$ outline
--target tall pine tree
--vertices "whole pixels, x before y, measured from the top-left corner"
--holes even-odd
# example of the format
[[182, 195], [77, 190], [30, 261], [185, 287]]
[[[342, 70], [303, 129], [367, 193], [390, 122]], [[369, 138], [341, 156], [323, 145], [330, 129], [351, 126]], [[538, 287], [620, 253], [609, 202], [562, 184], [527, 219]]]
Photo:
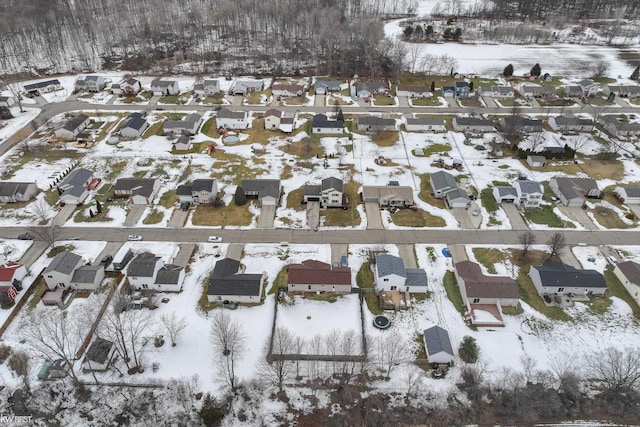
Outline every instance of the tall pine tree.
[[509, 77], [513, 76], [514, 68], [512, 64], [508, 64], [504, 69], [503, 73], [504, 77]]
[[238, 185], [234, 196], [234, 202], [237, 206], [241, 206], [247, 204], [247, 200], [245, 192], [242, 186]]
[[640, 66], [638, 66], [633, 72], [630, 77], [630, 79], [635, 80], [639, 80], [640, 78]]
[[541, 74], [541, 68], [539, 64], [537, 62], [532, 68], [530, 72], [530, 75], [534, 77], [539, 77]]

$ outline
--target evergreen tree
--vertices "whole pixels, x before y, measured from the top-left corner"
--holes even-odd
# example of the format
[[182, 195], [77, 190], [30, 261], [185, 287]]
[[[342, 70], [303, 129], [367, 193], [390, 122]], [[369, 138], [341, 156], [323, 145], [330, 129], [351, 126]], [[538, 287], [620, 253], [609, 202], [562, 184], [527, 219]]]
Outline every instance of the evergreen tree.
[[514, 68], [512, 64], [508, 64], [504, 69], [503, 74], [505, 77], [509, 77], [513, 76]]
[[339, 108], [337, 114], [337, 120], [340, 121], [344, 122], [344, 115], [342, 109], [343, 108]]
[[454, 30], [453, 37], [454, 40], [458, 40], [460, 39], [462, 34], [462, 29], [458, 27]]
[[96, 201], [96, 205], [97, 213], [101, 213], [102, 212], [102, 208], [101, 204], [97, 199]]
[[470, 89], [470, 91], [473, 91], [474, 89], [474, 83], [472, 80], [469, 85]]
[[638, 66], [633, 72], [630, 77], [633, 80], [639, 80], [640, 78], [640, 66]]
[[431, 92], [435, 92], [435, 81], [432, 81], [431, 84]]
[[200, 410], [199, 414], [205, 426], [214, 426], [219, 425], [222, 420], [226, 414], [224, 406], [219, 403], [215, 397], [212, 397], [210, 393], [208, 393], [204, 396], [202, 407]]
[[530, 72], [530, 75], [534, 77], [539, 77], [541, 74], [541, 68], [539, 64], [537, 62], [532, 68]]
[[406, 26], [403, 32], [404, 38], [406, 40], [410, 40], [413, 33], [413, 29], [414, 30], [412, 26]]
[[236, 191], [234, 195], [234, 203], [238, 206], [242, 206], [246, 204], [247, 200], [245, 192], [242, 186], [237, 186]]
[[475, 339], [470, 336], [464, 336], [463, 340], [459, 349], [459, 355], [464, 362], [468, 363], [475, 363], [478, 359], [480, 350]]
[[432, 37], [434, 32], [433, 26], [432, 25], [428, 25], [426, 28], [425, 32], [425, 36], [428, 38]]

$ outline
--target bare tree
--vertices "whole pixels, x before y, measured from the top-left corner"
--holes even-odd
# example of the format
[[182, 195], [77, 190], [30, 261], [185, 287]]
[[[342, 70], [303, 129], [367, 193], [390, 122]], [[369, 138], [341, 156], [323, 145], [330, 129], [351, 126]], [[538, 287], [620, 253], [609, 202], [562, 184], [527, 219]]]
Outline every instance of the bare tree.
[[559, 255], [567, 246], [566, 241], [564, 234], [560, 233], [561, 232], [556, 232], [551, 236], [547, 242], [548, 247], [550, 252], [549, 259], [551, 259]]
[[40, 198], [30, 205], [31, 210], [34, 215], [39, 222], [40, 225], [46, 225], [53, 216], [53, 209], [44, 198]]
[[55, 244], [60, 230], [58, 226], [51, 225], [43, 227], [30, 227], [29, 232], [34, 235], [36, 240], [41, 240], [48, 244], [51, 249], [55, 248]]
[[213, 318], [210, 334], [210, 339], [215, 349], [225, 357], [225, 363], [220, 364], [217, 356], [214, 360], [225, 383], [230, 387], [232, 391], [236, 391], [238, 384], [235, 368], [236, 362], [240, 359], [245, 348], [245, 335], [241, 324], [236, 320], [232, 319], [228, 312], [222, 310], [218, 310]]
[[195, 406], [195, 396], [198, 392], [199, 386], [199, 378], [197, 374], [195, 374], [188, 378], [173, 379], [169, 381], [168, 387], [173, 402], [178, 402], [182, 407], [185, 413], [188, 414], [192, 411]]
[[598, 384], [603, 392], [616, 395], [623, 394], [632, 391], [637, 391], [640, 381], [640, 348], [630, 348], [620, 349], [610, 347], [584, 356], [584, 365], [591, 379]]
[[170, 337], [172, 344], [172, 346], [176, 346], [177, 342], [178, 335], [187, 327], [187, 323], [184, 317], [180, 318], [179, 319], [174, 311], [169, 314], [166, 313], [161, 315], [161, 320], [167, 331]]
[[568, 144], [570, 148], [572, 148], [574, 151], [578, 151], [582, 148], [586, 146], [591, 142], [591, 138], [590, 138], [585, 134], [581, 133], [570, 139]]
[[260, 375], [268, 385], [275, 388], [282, 393], [285, 382], [293, 380], [294, 370], [293, 361], [287, 360], [282, 356], [292, 354], [295, 348], [295, 339], [292, 333], [288, 330], [284, 328], [276, 328], [272, 341], [270, 360], [263, 362], [260, 368]]
[[25, 387], [29, 390], [30, 384], [29, 375], [31, 366], [30, 361], [30, 357], [26, 352], [22, 351], [14, 351], [8, 359], [7, 364], [22, 380]]
[[393, 370], [402, 364], [410, 362], [413, 356], [413, 355], [400, 334], [384, 334], [384, 336], [370, 341], [375, 343], [373, 349], [375, 352], [375, 358], [379, 368], [385, 371], [385, 378], [389, 379]]
[[535, 233], [531, 230], [522, 233], [518, 236], [519, 242], [522, 246], [521, 259], [525, 259], [527, 256], [531, 248], [531, 246], [535, 244], [537, 239]]

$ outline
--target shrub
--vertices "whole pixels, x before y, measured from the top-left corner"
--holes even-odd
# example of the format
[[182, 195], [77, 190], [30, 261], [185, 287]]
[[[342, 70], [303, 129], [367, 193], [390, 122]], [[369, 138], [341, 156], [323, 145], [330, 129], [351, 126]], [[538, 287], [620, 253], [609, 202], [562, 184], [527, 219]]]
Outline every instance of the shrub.
[[473, 337], [469, 336], [465, 336], [459, 349], [459, 355], [464, 362], [469, 363], [475, 363], [478, 359], [480, 351], [476, 341]]

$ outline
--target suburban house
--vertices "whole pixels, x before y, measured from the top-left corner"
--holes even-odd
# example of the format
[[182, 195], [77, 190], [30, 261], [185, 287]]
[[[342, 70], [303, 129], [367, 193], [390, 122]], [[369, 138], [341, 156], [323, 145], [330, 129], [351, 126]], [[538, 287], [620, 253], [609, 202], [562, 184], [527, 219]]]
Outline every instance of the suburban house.
[[405, 127], [407, 131], [421, 131], [442, 132], [446, 131], [445, 123], [444, 119], [438, 118], [426, 118], [407, 118]]
[[223, 108], [216, 112], [216, 124], [218, 128], [233, 129], [246, 129], [250, 127], [249, 113], [245, 111], [233, 111]]
[[614, 190], [614, 194], [622, 203], [631, 204], [640, 204], [640, 186], [636, 185], [623, 185], [621, 186], [617, 186]]
[[105, 276], [104, 265], [84, 265], [75, 269], [70, 281], [70, 286], [72, 289], [79, 290], [92, 291], [98, 289]]
[[446, 192], [444, 196], [444, 199], [447, 205], [450, 209], [457, 208], [468, 208], [470, 201], [468, 193], [464, 190], [458, 187]]
[[439, 171], [434, 173], [430, 177], [430, 184], [432, 191], [433, 196], [436, 198], [444, 198], [445, 194], [450, 191], [454, 189], [458, 188], [458, 186], [453, 175], [447, 172], [443, 171]]
[[432, 93], [430, 87], [426, 86], [410, 85], [398, 85], [396, 89], [396, 96], [402, 96], [412, 98], [421, 98], [432, 97]]
[[413, 191], [412, 187], [408, 186], [386, 185], [388, 186], [362, 186], [362, 198], [364, 203], [377, 203], [379, 207], [408, 207], [414, 205]]
[[516, 180], [512, 186], [496, 186], [493, 190], [493, 195], [498, 203], [512, 203], [518, 206], [518, 207], [527, 208], [539, 207], [544, 191], [542, 184], [540, 182], [525, 180]]
[[200, 124], [202, 120], [202, 116], [196, 113], [192, 113], [187, 115], [181, 120], [165, 120], [163, 123], [163, 135], [173, 134], [176, 135], [182, 134], [183, 135], [193, 135], [197, 134]]
[[264, 120], [265, 122], [264, 128], [267, 130], [275, 130], [279, 129], [281, 120], [283, 114], [282, 111], [275, 109], [270, 109], [265, 112]]
[[97, 337], [88, 348], [86, 352], [85, 357], [82, 363], [82, 373], [95, 372], [105, 372], [109, 367], [116, 353], [116, 347], [113, 342], [99, 337]]
[[264, 297], [263, 288], [267, 277], [266, 273], [244, 273], [245, 267], [237, 260], [229, 258], [224, 258], [216, 262], [213, 272], [209, 280], [207, 291], [207, 298], [209, 302], [261, 303]]
[[81, 256], [68, 251], [63, 251], [56, 255], [42, 273], [44, 279], [48, 289], [41, 299], [44, 305], [53, 305], [62, 306], [64, 300], [71, 291], [71, 281], [75, 270], [83, 264], [83, 260]]
[[501, 127], [504, 132], [522, 134], [537, 132], [542, 132], [543, 128], [542, 121], [537, 119], [531, 119], [520, 116], [508, 116], [500, 119], [500, 123]]
[[357, 120], [357, 129], [363, 131], [371, 132], [384, 131], [395, 131], [395, 119], [388, 119], [377, 117], [359, 117]]
[[376, 94], [384, 94], [388, 93], [388, 86], [386, 82], [380, 81], [371, 81], [369, 82], [359, 82], [356, 87], [356, 92], [358, 97], [363, 98], [370, 97]]
[[22, 182], [0, 181], [0, 203], [5, 203], [26, 202], [32, 200], [38, 192], [38, 188], [36, 182]]
[[114, 94], [119, 95], [132, 96], [138, 94], [142, 89], [140, 81], [134, 78], [129, 78], [119, 83], [111, 84], [111, 89]]
[[129, 115], [126, 120], [123, 126], [120, 128], [119, 132], [122, 137], [131, 138], [136, 138], [141, 137], [146, 130], [150, 126], [146, 120], [146, 113], [142, 112], [134, 112]]
[[187, 135], [180, 135], [179, 137], [171, 142], [172, 144], [172, 150], [177, 151], [186, 151], [191, 149], [192, 145], [191, 137]]
[[9, 108], [15, 105], [15, 100], [13, 96], [11, 95], [7, 95], [5, 96], [0, 96], [0, 107], [4, 107]]
[[288, 292], [321, 292], [342, 293], [346, 294], [351, 292], [351, 269], [348, 267], [337, 267], [320, 261], [308, 259], [298, 264], [291, 264], [287, 267], [288, 273]]
[[599, 86], [593, 81], [588, 79], [585, 79], [578, 82], [577, 85], [582, 89], [584, 97], [588, 97], [596, 95], [599, 90]]
[[27, 269], [24, 265], [13, 262], [8, 262], [4, 261], [0, 267], [0, 293], [7, 295], [10, 300], [14, 300], [17, 297], [18, 291], [22, 289], [22, 282], [29, 273]]
[[448, 364], [452, 362], [454, 358], [454, 354], [448, 332], [444, 329], [438, 326], [434, 326], [423, 331], [423, 338], [427, 357], [429, 364]]
[[446, 98], [455, 98], [456, 96], [456, 92], [455, 87], [451, 86], [443, 86], [440, 90], [441, 96], [442, 96]]
[[493, 121], [487, 119], [471, 117], [461, 117], [455, 116], [452, 122], [454, 130], [460, 132], [482, 133], [487, 132], [491, 132], [495, 131], [495, 129]]
[[624, 85], [608, 85], [604, 87], [603, 92], [606, 96], [613, 94], [620, 97], [627, 98], [635, 98], [640, 97], [640, 86], [636, 85], [630, 85], [632, 86]]
[[466, 319], [476, 326], [504, 326], [502, 311], [503, 306], [517, 307], [520, 295], [517, 284], [511, 277], [485, 275], [479, 264], [469, 261], [462, 261], [455, 264], [454, 272], [463, 301], [467, 310]]
[[78, 77], [75, 83], [75, 90], [79, 91], [98, 92], [102, 91], [105, 87], [105, 79], [103, 76], [95, 75], [90, 75], [88, 76]]
[[220, 92], [221, 91], [219, 83], [220, 82], [216, 79], [205, 79], [203, 83], [203, 94], [201, 95], [208, 96], [213, 96]]
[[426, 273], [424, 269], [409, 269], [405, 268], [402, 258], [387, 254], [380, 254], [375, 257], [375, 263], [374, 278], [376, 286], [376, 291], [379, 293], [383, 291], [397, 291], [403, 293], [426, 293], [428, 282]]
[[569, 117], [560, 115], [562, 116], [554, 116], [550, 117], [548, 121], [550, 126], [554, 130], [564, 132], [590, 132], [594, 129], [594, 125], [593, 120], [589, 119], [585, 119], [576, 117]]
[[526, 160], [527, 164], [531, 167], [544, 167], [546, 164], [547, 159], [543, 156], [535, 155], [528, 155]]
[[128, 266], [126, 271], [127, 277], [132, 288], [136, 290], [149, 289], [164, 292], [177, 292], [181, 291], [184, 282], [185, 274], [184, 268], [171, 264], [165, 264], [160, 257], [148, 252], [143, 252], [132, 259]]
[[278, 206], [280, 202], [281, 191], [279, 179], [243, 179], [241, 185], [248, 199], [258, 199], [261, 206], [268, 205]]
[[60, 196], [60, 203], [75, 205], [82, 204], [89, 194], [88, 186], [93, 176], [93, 172], [84, 168], [79, 168], [74, 170], [62, 181], [58, 184], [57, 189]]
[[279, 128], [282, 132], [289, 133], [293, 132], [294, 127], [295, 123], [295, 119], [292, 117], [282, 117], [280, 121], [280, 128]]
[[561, 89], [565, 97], [574, 98], [582, 98], [584, 95], [583, 91], [581, 87], [577, 85], [568, 85], [566, 86], [562, 86]]
[[570, 207], [583, 207], [587, 197], [596, 198], [600, 197], [602, 193], [594, 179], [588, 178], [564, 177], [557, 176], [550, 178], [549, 185], [551, 189], [560, 199], [563, 205]]
[[151, 204], [156, 196], [160, 188], [160, 182], [158, 179], [148, 178], [121, 178], [116, 181], [114, 188], [115, 196], [118, 197], [128, 197], [130, 198], [129, 202], [135, 205]]
[[514, 89], [510, 86], [481, 86], [475, 91], [481, 96], [485, 96], [495, 98], [502, 98], [500, 99], [509, 98], [514, 98], [515, 94]]
[[471, 90], [471, 86], [469, 82], [463, 81], [457, 81], [453, 83], [453, 89], [454, 87], [456, 97], [461, 98], [467, 98], [470, 96]]
[[44, 93], [48, 93], [64, 89], [63, 88], [62, 85], [58, 79], [52, 79], [48, 80], [24, 85], [24, 90], [28, 96], [40, 95]]
[[176, 194], [179, 202], [189, 202], [198, 205], [209, 206], [216, 200], [218, 191], [217, 183], [217, 179], [195, 179], [190, 185], [180, 185], [177, 187]]
[[492, 192], [495, 199], [498, 203], [511, 203], [515, 204], [517, 199], [517, 194], [516, 189], [512, 186], [494, 186]]
[[616, 117], [611, 115], [605, 115], [600, 117], [599, 121], [604, 127], [608, 132], [617, 137], [625, 137], [636, 136], [640, 135], [640, 123], [626, 122], [620, 120]]
[[319, 202], [321, 208], [340, 207], [346, 206], [346, 198], [344, 194], [343, 182], [340, 178], [330, 177], [322, 180], [320, 185], [304, 185], [304, 203], [313, 202]]
[[339, 120], [329, 120], [326, 115], [322, 114], [318, 114], [313, 116], [312, 121], [312, 133], [317, 134], [325, 133], [326, 134], [342, 134], [344, 131], [344, 125], [343, 121]]
[[154, 96], [161, 96], [178, 95], [180, 92], [178, 81], [158, 79], [154, 79], [151, 84], [150, 88]]
[[233, 95], [244, 96], [252, 92], [259, 92], [264, 90], [264, 82], [260, 80], [237, 80], [233, 88], [229, 93]]
[[614, 273], [618, 278], [626, 290], [635, 302], [640, 305], [640, 264], [633, 261], [626, 261], [622, 262], [619, 262], [614, 269]]
[[607, 286], [603, 275], [597, 271], [593, 270], [579, 270], [569, 265], [559, 262], [546, 262], [538, 266], [531, 266], [528, 274], [540, 296], [549, 295], [565, 295], [574, 298], [587, 298], [591, 296], [603, 296], [607, 288]]
[[520, 93], [526, 98], [553, 98], [557, 96], [555, 87], [545, 86], [535, 86], [530, 84], [526, 84], [521, 86]]
[[304, 86], [300, 85], [276, 84], [271, 85], [272, 95], [275, 97], [281, 96], [283, 97], [302, 96], [304, 93]]
[[60, 128], [55, 130], [54, 134], [58, 139], [66, 141], [73, 141], [90, 123], [90, 117], [84, 114], [80, 114], [69, 120]]
[[341, 85], [340, 81], [334, 80], [317, 80], [314, 84], [314, 90], [316, 95], [325, 95], [332, 92], [341, 92]]

